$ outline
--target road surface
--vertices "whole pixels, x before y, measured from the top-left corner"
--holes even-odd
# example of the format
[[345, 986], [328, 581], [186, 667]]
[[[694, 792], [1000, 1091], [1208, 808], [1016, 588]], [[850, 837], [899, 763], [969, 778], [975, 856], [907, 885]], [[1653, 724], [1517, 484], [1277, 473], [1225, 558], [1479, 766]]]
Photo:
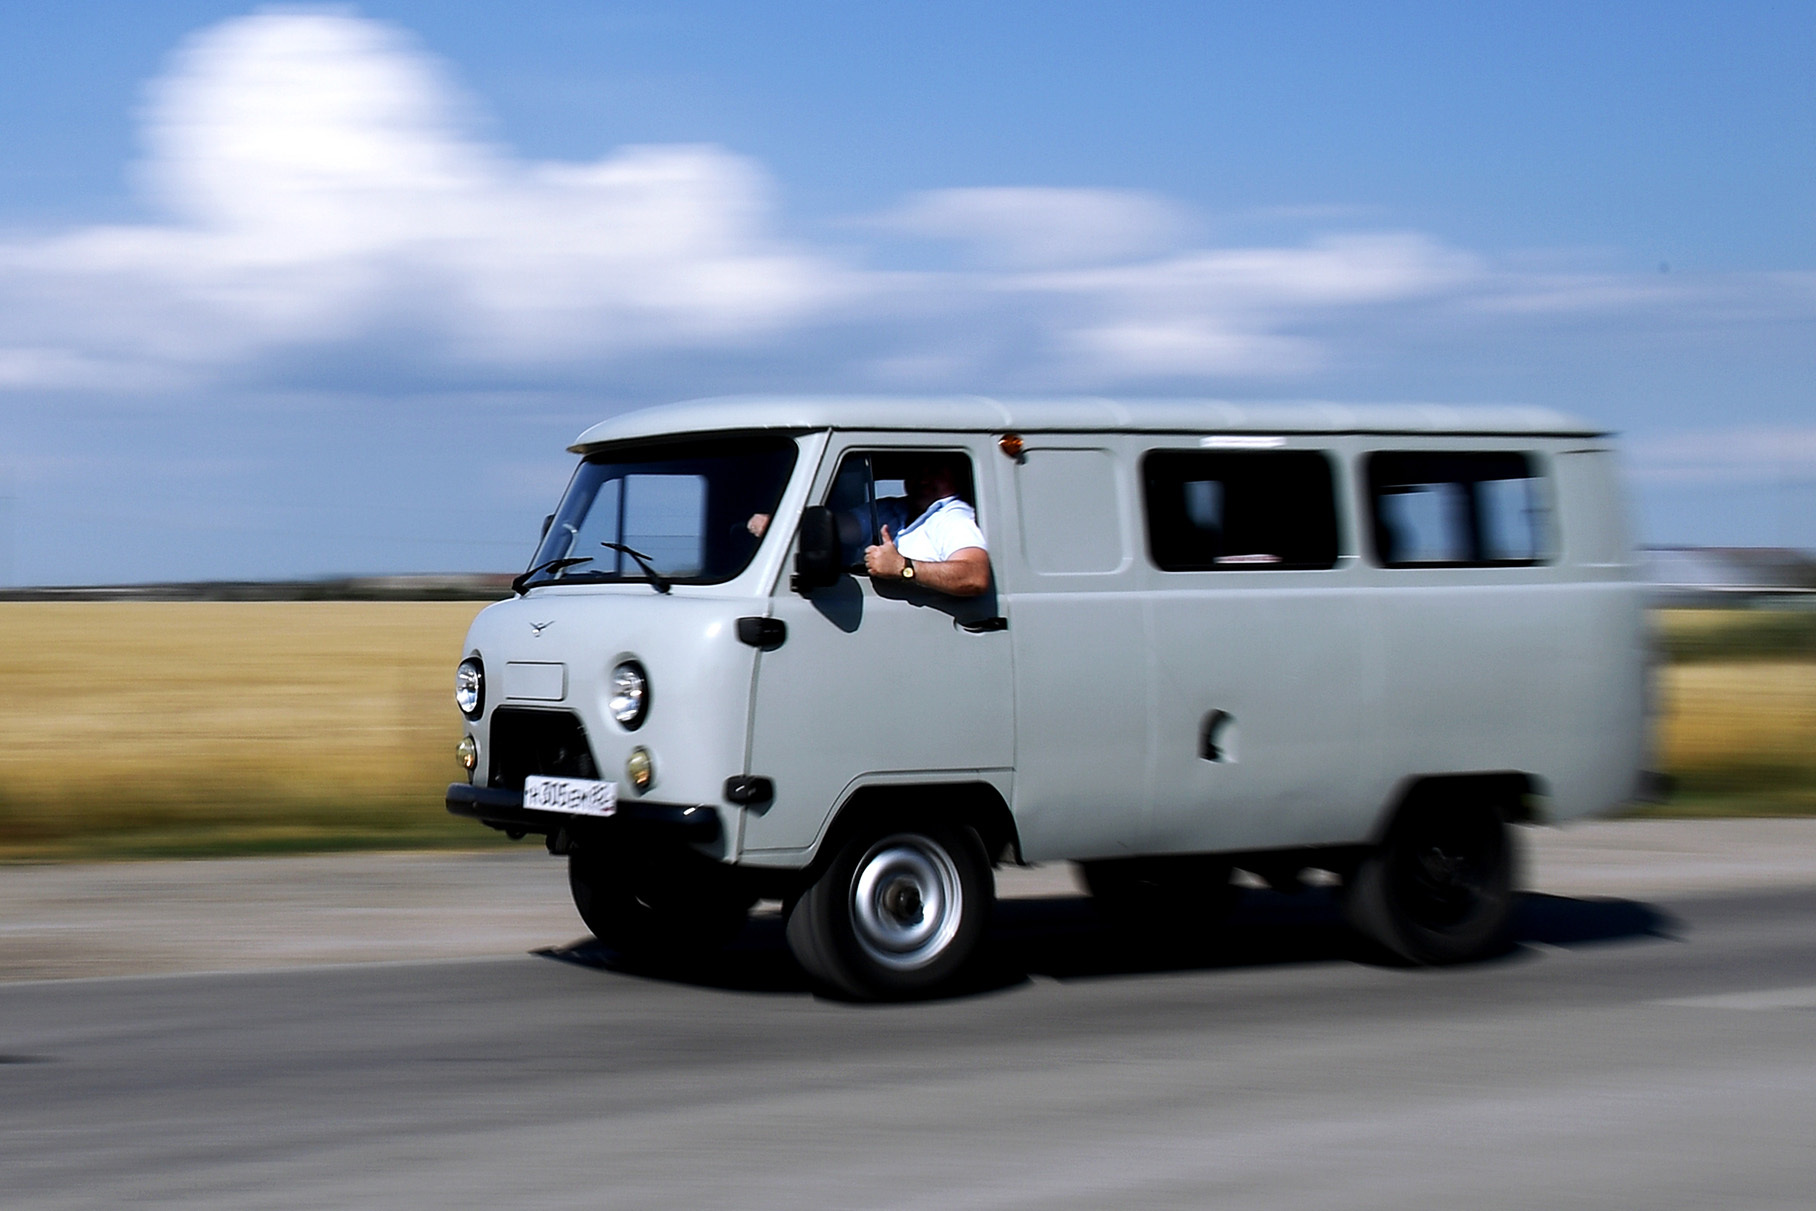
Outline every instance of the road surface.
[[1591, 896], [1540, 890], [1522, 903], [1516, 949], [1494, 961], [1443, 971], [1393, 969], [1356, 952], [1325, 894], [1250, 893], [1230, 926], [1205, 943], [1145, 947], [1106, 931], [1067, 886], [1026, 885], [999, 910], [985, 976], [966, 994], [919, 1006], [853, 1006], [813, 998], [788, 959], [773, 915], [757, 919], [725, 962], [696, 971], [627, 970], [565, 928], [538, 953], [0, 984], [0, 1206], [37, 1207], [723, 1207], [1806, 1208], [1816, 1203], [1816, 882]]

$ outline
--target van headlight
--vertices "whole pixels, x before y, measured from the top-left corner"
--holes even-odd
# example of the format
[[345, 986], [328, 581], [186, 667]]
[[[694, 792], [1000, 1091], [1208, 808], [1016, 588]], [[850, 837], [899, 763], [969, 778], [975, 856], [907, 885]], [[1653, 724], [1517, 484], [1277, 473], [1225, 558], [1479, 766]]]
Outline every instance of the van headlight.
[[469, 720], [477, 720], [483, 712], [484, 702], [484, 679], [482, 662], [476, 657], [471, 657], [461, 662], [456, 671], [455, 699], [458, 707]]
[[643, 668], [634, 661], [618, 664], [612, 672], [611, 693], [608, 703], [608, 711], [614, 720], [627, 731], [634, 731], [641, 725], [647, 715], [649, 700], [648, 682]]

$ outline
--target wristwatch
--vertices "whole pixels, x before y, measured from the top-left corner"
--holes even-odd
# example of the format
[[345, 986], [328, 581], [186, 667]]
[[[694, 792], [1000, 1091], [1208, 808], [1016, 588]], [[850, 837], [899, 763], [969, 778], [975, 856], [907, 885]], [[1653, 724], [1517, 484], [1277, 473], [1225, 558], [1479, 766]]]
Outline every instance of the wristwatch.
[[907, 580], [915, 580], [916, 572], [913, 561], [905, 557], [903, 559], [903, 568], [900, 574], [902, 579]]

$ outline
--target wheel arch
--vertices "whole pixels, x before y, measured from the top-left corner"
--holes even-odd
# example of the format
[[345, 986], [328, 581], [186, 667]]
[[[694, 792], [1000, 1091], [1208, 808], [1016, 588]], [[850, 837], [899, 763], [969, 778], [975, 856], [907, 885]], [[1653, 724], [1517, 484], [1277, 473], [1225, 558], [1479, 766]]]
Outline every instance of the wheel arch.
[[816, 878], [853, 833], [889, 820], [926, 820], [970, 827], [977, 832], [992, 863], [1020, 862], [1020, 838], [1008, 805], [997, 788], [985, 781], [940, 780], [935, 782], [874, 784], [857, 787], [839, 806], [824, 833], [813, 860], [805, 873], [808, 879]]
[[1532, 823], [1539, 817], [1533, 801], [1545, 794], [1541, 779], [1523, 771], [1503, 770], [1415, 775], [1402, 781], [1386, 805], [1379, 813], [1367, 839], [1370, 845], [1381, 843], [1396, 821], [1409, 807], [1444, 799], [1467, 799], [1498, 804], [1509, 823]]

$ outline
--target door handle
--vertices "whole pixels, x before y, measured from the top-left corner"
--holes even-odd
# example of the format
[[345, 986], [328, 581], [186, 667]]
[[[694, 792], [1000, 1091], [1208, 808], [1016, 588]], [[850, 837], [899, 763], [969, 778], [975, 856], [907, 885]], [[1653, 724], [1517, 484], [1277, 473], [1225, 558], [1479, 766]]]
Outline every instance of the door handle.
[[739, 640], [748, 645], [770, 651], [786, 642], [787, 632], [786, 623], [779, 618], [754, 616], [738, 618], [736, 625], [736, 633]]
[[971, 621], [961, 621], [955, 620], [955, 626], [970, 633], [982, 633], [1004, 631], [1008, 629], [1008, 621], [1006, 617], [997, 616], [989, 618]]

